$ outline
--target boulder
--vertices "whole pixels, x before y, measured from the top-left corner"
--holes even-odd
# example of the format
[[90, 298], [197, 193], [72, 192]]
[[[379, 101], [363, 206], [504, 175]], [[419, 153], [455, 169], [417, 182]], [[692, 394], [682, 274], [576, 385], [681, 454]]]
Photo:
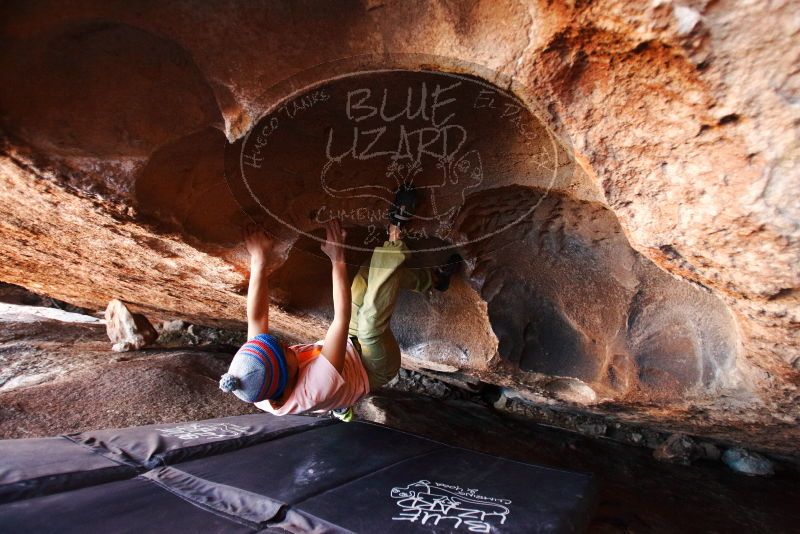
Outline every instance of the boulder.
[[148, 319], [143, 314], [131, 312], [122, 301], [115, 299], [110, 301], [105, 311], [106, 330], [109, 338], [113, 344], [111, 349], [117, 352], [122, 352], [138, 350], [154, 343], [158, 337], [158, 333]]
[[752, 476], [766, 476], [774, 474], [774, 465], [772, 461], [757, 453], [740, 448], [732, 448], [725, 451], [722, 455], [722, 461], [731, 469], [736, 472]]
[[688, 436], [681, 434], [671, 434], [653, 453], [653, 457], [660, 461], [685, 465], [689, 465], [700, 456], [700, 452], [694, 440]]
[[[411, 176], [426, 188], [412, 249], [420, 251], [409, 265], [422, 268], [444, 261], [454, 247], [468, 260], [463, 273], [445, 294], [402, 293], [392, 324], [410, 367], [463, 374], [480, 381], [628, 417], [669, 422], [679, 431], [747, 432], [769, 447], [789, 448], [797, 439], [797, 386], [800, 369], [800, 214], [797, 203], [798, 145], [797, 2], [707, 2], [686, 6], [675, 2], [496, 0], [456, 3], [402, 1], [335, 3], [252, 2], [134, 5], [85, 1], [70, 4], [5, 2], [0, 30], [0, 260], [3, 280], [88, 309], [100, 309], [112, 298], [121, 298], [136, 310], [209, 326], [243, 327], [248, 265], [239, 229], [250, 220], [261, 220], [279, 239], [271, 324], [289, 340], [320, 340], [331, 316], [328, 264], [319, 254], [320, 222], [335, 215], [349, 228], [354, 272], [381, 234], [390, 189]], [[240, 180], [244, 167], [257, 172], [257, 180]]]

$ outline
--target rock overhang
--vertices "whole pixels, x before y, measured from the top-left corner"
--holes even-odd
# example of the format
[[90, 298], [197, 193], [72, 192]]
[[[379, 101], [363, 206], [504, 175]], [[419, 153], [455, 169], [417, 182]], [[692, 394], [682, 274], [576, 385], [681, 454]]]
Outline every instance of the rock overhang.
[[[657, 354], [709, 353], [729, 355], [709, 367], [704, 358], [689, 357], [690, 381], [703, 391], [734, 367], [743, 384], [778, 403], [777, 413], [788, 411], [797, 365], [795, 237], [785, 223], [787, 209], [770, 225], [770, 210], [780, 206], [769, 183], [785, 184], [785, 164], [774, 174], [775, 149], [787, 146], [784, 124], [793, 114], [767, 91], [754, 92], [758, 76], [726, 93], [744, 67], [774, 82], [781, 67], [773, 62], [747, 62], [765, 52], [757, 46], [744, 55], [735, 29], [748, 22], [747, 11], [711, 5], [687, 35], [666, 4], [653, 8], [603, 5], [545, 9], [537, 3], [478, 3], [470, 10], [424, 6], [414, 20], [392, 3], [378, 10], [347, 6], [347, 30], [323, 37], [327, 48], [321, 52], [304, 43], [342, 16], [318, 5], [313, 20], [297, 21], [280, 4], [267, 7], [270, 25], [257, 27], [254, 7], [242, 7], [242, 13], [218, 18], [210, 7], [193, 13], [188, 24], [174, 24], [183, 14], [178, 6], [158, 14], [83, 3], [57, 20], [43, 4], [6, 19], [5, 75], [16, 79], [2, 98], [6, 153], [14, 157], [4, 210], [8, 240], [3, 257], [12, 264], [4, 278], [100, 308], [111, 296], [131, 297], [145, 309], [181, 312], [203, 321], [236, 321], [243, 311], [241, 291], [245, 264], [242, 251], [232, 247], [238, 206], [225, 192], [224, 163], [213, 154], [231, 140], [242, 139], [265, 114], [293, 93], [263, 91], [316, 65], [370, 53], [381, 41], [394, 58], [393, 69], [442, 71], [478, 77], [502, 88], [510, 86], [519, 100], [541, 102], [538, 117], [558, 138], [574, 140], [573, 159], [589, 179], [548, 198], [557, 214], [539, 241], [550, 250], [572, 253], [591, 241], [595, 227], [580, 219], [597, 210], [607, 233], [587, 249], [618, 261], [589, 262], [571, 291], [592, 302], [592, 291], [618, 299], [639, 282], [645, 291], [631, 296], [632, 319], [624, 323], [625, 305], [595, 308], [563, 301], [535, 308], [553, 331], [574, 333], [573, 353], [605, 354], [589, 368], [564, 365], [573, 376], [602, 377], [615, 396], [631, 382], [630, 358], [605, 336], [579, 335], [588, 316], [600, 316], [646, 346], [632, 358], [640, 362], [669, 361]], [[510, 288], [525, 288], [526, 277], [550, 264], [527, 260], [518, 262], [532, 269], [499, 281], [493, 265], [471, 265], [464, 299], [487, 305], [463, 331], [481, 331], [481, 351], [465, 351], [464, 338], [447, 350], [454, 354], [490, 353], [495, 342], [507, 357], [475, 360], [541, 369], [520, 355], [548, 352], [535, 343], [537, 325], [522, 321], [507, 332], [500, 327]], [[697, 291], [677, 288], [631, 259], [637, 250], [667, 272], [697, 284]], [[584, 287], [598, 265], [603, 265], [614, 284]], [[203, 214], [217, 209], [228, 214], [223, 223], [203, 227]], [[681, 325], [655, 333], [641, 326], [676, 321]], [[46, 200], [60, 202], [60, 218], [49, 219]], [[301, 93], [325, 77], [314, 75], [293, 88]], [[143, 68], [121, 68], [110, 59], [116, 54]], [[770, 7], [759, 20], [777, 20], [788, 15]], [[85, 249], [88, 253], [54, 254], [43, 247]], [[57, 273], [75, 271], [73, 287], [65, 287]], [[46, 69], [60, 56], [76, 69]], [[66, 86], [60, 107], [47, 88]], [[102, 102], [125, 112], [115, 124]], [[501, 30], [503, 17], [513, 17], [526, 23]], [[511, 204], [517, 189], [492, 192]], [[166, 100], [157, 92], [194, 95], [189, 99]], [[374, 68], [363, 56], [349, 72]], [[684, 307], [689, 300], [700, 313], [664, 312]], [[201, 41], [191, 24], [207, 27], [214, 27]], [[22, 259], [15, 247], [40, 242]], [[676, 369], [655, 369], [646, 376], [671, 376]], [[141, 193], [164, 181], [166, 189], [149, 196]], [[125, 263], [134, 258], [145, 270], [132, 273]], [[769, 33], [770, 46], [780, 46], [781, 31]], [[26, 207], [11, 206], [21, 194], [32, 199]], [[272, 42], [257, 38], [265, 26], [271, 28]], [[483, 73], [455, 64], [487, 64]], [[419, 337], [404, 335], [409, 347], [419, 347]], [[754, 194], [766, 190], [771, 209]], [[791, 84], [775, 82], [784, 97]], [[42, 178], [73, 196], [49, 189]], [[158, 196], [182, 198], [173, 206]], [[681, 386], [661, 398], [676, 399]], [[37, 121], [35, 110], [51, 110]], [[483, 294], [498, 297], [495, 307]], [[686, 92], [669, 90], [679, 82]], [[115, 98], [93, 102], [104, 93]], [[777, 148], [759, 153], [766, 144]]]

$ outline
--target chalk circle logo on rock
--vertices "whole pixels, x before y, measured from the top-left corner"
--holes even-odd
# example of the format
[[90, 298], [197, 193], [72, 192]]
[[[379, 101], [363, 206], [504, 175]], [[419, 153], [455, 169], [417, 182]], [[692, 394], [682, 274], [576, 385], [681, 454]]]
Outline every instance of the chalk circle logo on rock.
[[522, 183], [535, 183], [544, 197], [560, 175], [569, 174], [572, 161], [567, 150], [519, 98], [474, 76], [429, 70], [363, 70], [346, 72], [299, 89], [291, 83], [292, 94], [263, 117], [228, 154], [225, 173], [235, 195], [245, 211], [280, 237], [317, 254], [325, 236], [321, 226], [335, 218], [348, 230], [347, 248], [364, 253], [383, 243], [398, 187], [412, 185], [417, 193], [417, 205], [404, 239], [414, 253], [424, 255], [429, 263], [440, 262], [456, 250], [465, 256], [488, 252], [492, 239], [530, 216], [537, 202], [516, 206], [492, 206], [492, 191]]

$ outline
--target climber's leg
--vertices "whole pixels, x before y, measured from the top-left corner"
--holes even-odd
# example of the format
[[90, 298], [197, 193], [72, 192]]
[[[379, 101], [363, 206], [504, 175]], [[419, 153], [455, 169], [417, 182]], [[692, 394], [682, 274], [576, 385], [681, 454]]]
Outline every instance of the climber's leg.
[[[351, 287], [351, 317], [349, 327], [349, 336], [358, 336], [358, 315], [363, 303], [367, 288], [370, 264], [370, 260], [367, 260], [360, 268], [353, 280]], [[401, 267], [398, 269], [399, 277], [399, 287], [417, 292], [426, 293], [433, 287], [433, 274], [431, 269], [427, 268], [412, 268]]]
[[[398, 291], [403, 282], [410, 288], [424, 288], [425, 276], [412, 273], [403, 273], [400, 267], [409, 254], [409, 250], [401, 240], [385, 241], [383, 246], [375, 249], [371, 258], [368, 271], [364, 273], [363, 266], [353, 284], [354, 291], [353, 300], [354, 312], [358, 303], [357, 317], [355, 323], [357, 336], [361, 347], [362, 361], [369, 377], [371, 389], [379, 387], [391, 380], [396, 374], [400, 366], [400, 349], [389, 327], [389, 323], [394, 310]], [[366, 289], [362, 284], [366, 280]]]
[[399, 270], [399, 283], [401, 288], [411, 290], [416, 292], [425, 293], [429, 291], [433, 286], [433, 274], [431, 268], [413, 268], [401, 267]]
[[360, 268], [351, 285], [351, 316], [349, 326], [349, 337], [358, 336], [358, 316], [363, 303], [367, 287], [367, 282], [370, 262], [368, 259]]

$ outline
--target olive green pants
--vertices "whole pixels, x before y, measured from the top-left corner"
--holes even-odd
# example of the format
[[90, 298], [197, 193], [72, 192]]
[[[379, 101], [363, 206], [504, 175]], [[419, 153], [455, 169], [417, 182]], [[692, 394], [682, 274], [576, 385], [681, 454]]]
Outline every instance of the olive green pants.
[[361, 358], [368, 375], [371, 390], [386, 384], [396, 375], [400, 367], [401, 357], [399, 346], [389, 326], [392, 314], [394, 310], [399, 289], [404, 288], [420, 292], [427, 292], [432, 287], [432, 278], [430, 269], [412, 269], [401, 267], [409, 254], [409, 250], [403, 241], [385, 241], [383, 246], [375, 248], [369, 262], [362, 265], [351, 286], [352, 308], [349, 335], [357, 337], [360, 346]]

